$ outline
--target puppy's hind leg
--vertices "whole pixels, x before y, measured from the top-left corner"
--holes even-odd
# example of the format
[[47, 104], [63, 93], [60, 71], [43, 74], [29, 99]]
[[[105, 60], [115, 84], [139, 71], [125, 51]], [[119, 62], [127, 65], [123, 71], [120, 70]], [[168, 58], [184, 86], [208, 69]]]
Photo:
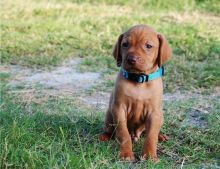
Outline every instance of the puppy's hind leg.
[[[169, 140], [169, 138], [166, 134], [162, 134], [161, 131], [158, 136], [158, 140], [161, 142], [164, 142]], [[162, 127], [164, 120], [163, 114], [162, 113], [161, 124]]]
[[111, 113], [109, 109], [106, 114], [104, 126], [103, 128], [104, 132], [99, 136], [99, 140], [102, 141], [107, 141], [111, 139], [114, 135], [114, 128], [115, 130], [113, 123], [113, 118]]

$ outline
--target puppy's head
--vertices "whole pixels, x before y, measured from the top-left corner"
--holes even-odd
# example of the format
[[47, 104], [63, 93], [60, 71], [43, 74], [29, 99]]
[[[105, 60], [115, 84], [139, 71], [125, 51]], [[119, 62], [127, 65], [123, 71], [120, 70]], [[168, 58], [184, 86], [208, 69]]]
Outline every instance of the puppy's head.
[[117, 66], [121, 66], [128, 71], [134, 73], [145, 72], [152, 69], [156, 66], [160, 66], [164, 63], [171, 57], [172, 51], [166, 39], [163, 35], [158, 33], [155, 31], [150, 27], [146, 25], [138, 25], [133, 27], [126, 32], [120, 35], [114, 49], [113, 54], [113, 55], [117, 62]]

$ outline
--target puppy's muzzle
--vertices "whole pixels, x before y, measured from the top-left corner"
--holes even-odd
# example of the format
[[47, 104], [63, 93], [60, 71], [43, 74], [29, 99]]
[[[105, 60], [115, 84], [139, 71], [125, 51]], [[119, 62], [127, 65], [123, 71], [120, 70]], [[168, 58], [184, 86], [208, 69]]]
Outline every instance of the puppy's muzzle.
[[127, 63], [131, 65], [135, 65], [137, 63], [138, 59], [136, 56], [132, 55], [128, 55], [127, 59]]

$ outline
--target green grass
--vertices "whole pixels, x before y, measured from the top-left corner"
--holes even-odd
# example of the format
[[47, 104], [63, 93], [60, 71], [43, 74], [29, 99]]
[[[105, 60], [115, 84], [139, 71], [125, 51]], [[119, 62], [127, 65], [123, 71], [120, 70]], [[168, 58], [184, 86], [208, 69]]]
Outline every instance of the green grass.
[[[104, 112], [86, 108], [80, 106], [75, 103], [74, 99], [51, 97], [47, 100], [39, 103], [35, 102], [26, 102], [16, 99], [20, 95], [11, 94], [7, 95], [10, 90], [7, 86], [2, 86], [3, 88], [1, 103], [0, 124], [0, 146], [1, 154], [0, 159], [2, 168], [97, 168], [126, 168], [129, 166], [135, 168], [174, 168], [179, 167], [184, 158], [186, 168], [196, 168], [215, 164], [220, 150], [219, 137], [220, 131], [219, 126], [219, 108], [218, 98], [212, 98], [207, 101], [208, 95], [204, 95], [197, 99], [187, 99], [176, 101], [165, 101], [165, 122], [162, 131], [169, 134], [171, 138], [168, 142], [159, 144], [159, 154], [161, 161], [158, 165], [147, 161], [135, 164], [119, 162], [117, 157], [118, 155], [118, 144], [116, 141], [102, 142], [97, 141], [101, 130], [104, 116]], [[202, 117], [207, 124], [202, 128], [187, 122], [189, 113], [195, 109], [202, 109], [201, 107], [208, 105], [208, 114], [203, 113]], [[134, 150], [138, 156], [141, 154], [144, 139], [135, 145]]]
[[[186, 0], [182, 1], [162, 0], [150, 0], [146, 1], [136, 0], [132, 1], [126, 0], [82, 0], [52, 0], [48, 1], [38, 0], [3, 0], [0, 5], [1, 44], [1, 63], [5, 65], [16, 64], [39, 69], [54, 68], [67, 59], [82, 57], [83, 61], [79, 68], [82, 71], [99, 71], [103, 73], [103, 83], [88, 92], [94, 93], [99, 90], [109, 91], [114, 83], [114, 75], [118, 70], [111, 54], [114, 44], [121, 33], [136, 24], [142, 23], [150, 25], [167, 37], [173, 49], [174, 54], [172, 60], [166, 64], [165, 92], [185, 91], [192, 94], [192, 98], [188, 98], [166, 101], [164, 106], [165, 112], [165, 123], [162, 130], [172, 136], [169, 142], [159, 144], [159, 154], [161, 161], [158, 165], [148, 161], [134, 164], [118, 161], [118, 144], [114, 141], [104, 143], [98, 141], [98, 136], [101, 131], [105, 111], [93, 109], [78, 104], [77, 97], [65, 97], [51, 96], [44, 100], [40, 94], [36, 100], [23, 99], [23, 95], [19, 93], [26, 87], [22, 86], [15, 88], [11, 87], [9, 83], [14, 74], [0, 72], [1, 89], [0, 118], [0, 168], [130, 168], [179, 168], [184, 159], [184, 168], [216, 168], [215, 163], [220, 159], [219, 130], [220, 113], [219, 97], [215, 95], [215, 91], [219, 90], [220, 78], [220, 9], [220, 0]], [[190, 112], [199, 109], [202, 119], [205, 123], [204, 127], [199, 127], [190, 122]], [[140, 155], [143, 144], [143, 140], [134, 146], [136, 154]], [[193, 96], [193, 92], [200, 92], [201, 94]], [[41, 87], [35, 89], [40, 93]]]

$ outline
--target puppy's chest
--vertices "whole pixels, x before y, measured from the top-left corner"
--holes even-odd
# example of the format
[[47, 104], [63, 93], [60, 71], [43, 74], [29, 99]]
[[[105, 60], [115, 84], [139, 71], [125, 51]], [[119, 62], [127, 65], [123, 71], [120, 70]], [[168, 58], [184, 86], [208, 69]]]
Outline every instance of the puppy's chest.
[[132, 121], [134, 123], [138, 123], [143, 122], [146, 118], [151, 108], [151, 105], [150, 107], [149, 102], [145, 101], [146, 102], [135, 100], [137, 101], [132, 100], [134, 101], [129, 101], [131, 102], [127, 104], [126, 115], [127, 113], [127, 119], [128, 121]]
[[150, 98], [151, 100], [153, 96], [153, 91], [151, 90], [140, 88], [135, 88], [131, 89], [128, 89], [123, 91], [123, 94], [125, 98], [129, 99], [129, 101], [136, 103], [139, 101], [143, 103], [148, 102], [149, 102]]
[[152, 92], [152, 91], [147, 90], [143, 90], [137, 89], [138, 90], [129, 91], [125, 92], [124, 95], [125, 97], [127, 120], [135, 124], [140, 124], [146, 120], [146, 119], [150, 112], [151, 113], [154, 108], [155, 102], [157, 98], [155, 98]]

